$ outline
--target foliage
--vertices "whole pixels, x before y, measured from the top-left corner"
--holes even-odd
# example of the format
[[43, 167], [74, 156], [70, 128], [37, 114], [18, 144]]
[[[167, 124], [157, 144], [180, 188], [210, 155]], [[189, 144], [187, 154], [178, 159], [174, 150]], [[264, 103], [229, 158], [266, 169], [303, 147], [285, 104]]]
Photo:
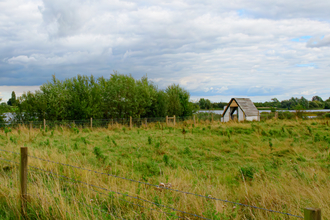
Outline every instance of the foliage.
[[146, 77], [136, 80], [130, 75], [124, 75], [114, 72], [109, 79], [84, 76], [79, 75], [75, 77], [62, 81], [57, 79], [53, 76], [52, 81], [46, 83], [41, 86], [39, 90], [34, 93], [28, 92], [23, 94], [17, 101], [17, 111], [15, 111], [15, 120], [22, 121], [49, 120], [84, 120], [92, 118], [99, 119], [122, 118], [127, 118], [131, 116], [136, 118], [143, 117], [163, 117], [167, 115], [186, 116], [192, 115], [194, 108], [193, 104], [189, 101], [190, 97], [189, 92], [178, 85], [172, 84], [165, 90], [160, 90]]
[[17, 102], [16, 97], [16, 95], [14, 91], [12, 91], [11, 98], [7, 101], [7, 105], [12, 106], [16, 106]]

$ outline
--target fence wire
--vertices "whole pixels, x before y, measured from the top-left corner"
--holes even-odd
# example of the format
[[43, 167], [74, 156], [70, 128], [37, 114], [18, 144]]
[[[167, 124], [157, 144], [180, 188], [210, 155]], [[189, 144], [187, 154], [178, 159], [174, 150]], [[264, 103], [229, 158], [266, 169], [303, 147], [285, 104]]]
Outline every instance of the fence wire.
[[[33, 158], [47, 162], [58, 164], [71, 167], [78, 169], [84, 170], [95, 173], [114, 177], [146, 185], [162, 189], [169, 190], [189, 195], [193, 195], [199, 197], [212, 200], [220, 201], [237, 205], [252, 208], [261, 210], [285, 215], [300, 218], [304, 218], [301, 216], [295, 215], [288, 213], [273, 210], [246, 204], [216, 198], [197, 194], [169, 188], [140, 181], [127, 178], [118, 176], [116, 175], [105, 173], [100, 172], [84, 168], [71, 165], [52, 161], [40, 158], [31, 155], [27, 155], [32, 158]], [[79, 182], [108, 191], [116, 193], [119, 193], [114, 191], [113, 191], [100, 187], [93, 185], [80, 181], [72, 179], [74, 181]], [[43, 170], [41, 168], [33, 167], [34, 168], [39, 169], [45, 172], [49, 172], [55, 175], [59, 175], [49, 171]], [[13, 152], [0, 149], [0, 151], [9, 152], [14, 154], [18, 154], [20, 153]], [[17, 163], [17, 162], [4, 159], [0, 159], [3, 160], [12, 162]], [[64, 178], [71, 179], [71, 178], [64, 176], [60, 175], [60, 176]], [[137, 197], [131, 197], [141, 200], [143, 200]], [[190, 213], [186, 213], [186, 214], [195, 215], [195, 214]], [[176, 211], [183, 212], [185, 211], [177, 210]], [[148, 202], [153, 203], [147, 200], [145, 201]], [[166, 207], [172, 209], [174, 208], [168, 207]], [[127, 195], [123, 194], [121, 194], [125, 196]], [[199, 216], [201, 217], [199, 218], [205, 218], [203, 217]]]
[[234, 202], [227, 200], [220, 199], [212, 197], [206, 196], [201, 195], [189, 192], [187, 192], [175, 189], [164, 187], [161, 186], [148, 183], [119, 176], [111, 174], [105, 173], [100, 172], [84, 168], [71, 165], [52, 161], [44, 159], [29, 155], [29, 157], [45, 161], [45, 162], [49, 162], [66, 166], [87, 171], [97, 173], [95, 174], [100, 174], [109, 176], [126, 180], [133, 182], [150, 186], [162, 189], [174, 191], [180, 193], [191, 195], [208, 199], [220, 201], [233, 204], [242, 206], [252, 208], [258, 209], [270, 212], [282, 214], [290, 216], [300, 218], [304, 218], [301, 216], [295, 215], [288, 213], [273, 210], [255, 206], [251, 205], [247, 205], [242, 203]]
[[[32, 166], [28, 166], [34, 169], [40, 170], [44, 172], [47, 172], [53, 175], [58, 176], [66, 179], [71, 181], [68, 182], [72, 182], [75, 183], [75, 182], [84, 184], [88, 186], [90, 186], [110, 192], [127, 197], [128, 197], [145, 202], [158, 206], [160, 206], [164, 208], [170, 209], [173, 211], [174, 211], [189, 215], [203, 219], [209, 220], [210, 219], [191, 213], [190, 213], [180, 210], [164, 205], [146, 200], [138, 197], [132, 196], [122, 193], [107, 189], [102, 187], [87, 183], [82, 181], [67, 177], [67, 176], [57, 174], [51, 171], [49, 171], [36, 167]], [[162, 212], [166, 214], [171, 215], [171, 214], [172, 213]], [[98, 191], [94, 191], [102, 194], [104, 194]], [[129, 201], [125, 200], [123, 201], [127, 202]], [[105, 194], [106, 195], [108, 196], [109, 195]]]

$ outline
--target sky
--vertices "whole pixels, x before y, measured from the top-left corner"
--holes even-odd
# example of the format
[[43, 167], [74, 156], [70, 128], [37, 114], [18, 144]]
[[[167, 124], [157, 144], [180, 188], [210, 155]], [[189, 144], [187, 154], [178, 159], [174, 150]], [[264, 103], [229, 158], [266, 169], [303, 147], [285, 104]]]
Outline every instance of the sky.
[[233, 97], [250, 97], [254, 102], [265, 101], [275, 97], [281, 100], [303, 96], [310, 99], [316, 94], [326, 100], [330, 95], [330, 0], [289, 0], [225, 0], [136, 0], [132, 1], [106, 0], [53, 0], [0, 0], [0, 98], [7, 102], [14, 90], [18, 96], [24, 92], [38, 90], [43, 83], [51, 80], [53, 74], [60, 80], [74, 77], [78, 74], [109, 78], [114, 70], [122, 74], [131, 74], [136, 80], [145, 75], [162, 89], [173, 83], [179, 84], [190, 92], [193, 101], [203, 98], [207, 98], [214, 102], [228, 101]]

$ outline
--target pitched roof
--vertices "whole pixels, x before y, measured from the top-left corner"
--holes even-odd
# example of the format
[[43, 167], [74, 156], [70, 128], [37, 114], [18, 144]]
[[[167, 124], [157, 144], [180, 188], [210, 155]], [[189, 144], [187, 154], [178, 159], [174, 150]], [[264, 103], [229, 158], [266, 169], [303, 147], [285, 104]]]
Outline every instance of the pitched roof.
[[246, 115], [247, 116], [257, 116], [259, 115], [259, 111], [258, 110], [255, 106], [253, 102], [248, 98], [232, 98], [228, 104], [224, 112], [223, 111], [223, 115], [225, 114], [232, 101], [235, 100], [238, 105], [243, 111]]

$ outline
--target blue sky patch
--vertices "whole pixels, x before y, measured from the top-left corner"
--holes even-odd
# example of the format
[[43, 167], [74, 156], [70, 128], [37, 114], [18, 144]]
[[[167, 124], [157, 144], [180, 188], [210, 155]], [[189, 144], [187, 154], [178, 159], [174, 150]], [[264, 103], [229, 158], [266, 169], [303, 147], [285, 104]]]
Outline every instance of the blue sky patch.
[[313, 36], [302, 36], [300, 37], [291, 39], [291, 41], [298, 42], [306, 42]]
[[308, 63], [306, 64], [297, 64], [294, 66], [299, 67], [315, 67], [317, 66], [313, 63]]

